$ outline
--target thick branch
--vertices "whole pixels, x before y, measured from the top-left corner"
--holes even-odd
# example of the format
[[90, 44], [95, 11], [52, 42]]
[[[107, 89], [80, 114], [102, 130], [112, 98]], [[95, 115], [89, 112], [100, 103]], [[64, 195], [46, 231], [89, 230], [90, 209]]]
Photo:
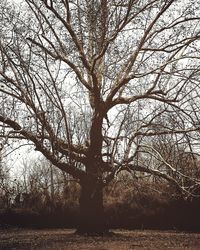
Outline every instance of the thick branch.
[[56, 166], [62, 170], [72, 175], [73, 177], [78, 178], [80, 179], [85, 177], [85, 172], [79, 169], [78, 169], [72, 165], [67, 164], [69, 163], [63, 162], [57, 158], [47, 149], [43, 146], [43, 141], [40, 140], [32, 133], [23, 129], [18, 123], [8, 118], [4, 117], [1, 114], [0, 116], [0, 122], [4, 123], [8, 125], [12, 128], [18, 133], [19, 133], [27, 139], [33, 142], [36, 148], [36, 150], [40, 151], [42, 154]]

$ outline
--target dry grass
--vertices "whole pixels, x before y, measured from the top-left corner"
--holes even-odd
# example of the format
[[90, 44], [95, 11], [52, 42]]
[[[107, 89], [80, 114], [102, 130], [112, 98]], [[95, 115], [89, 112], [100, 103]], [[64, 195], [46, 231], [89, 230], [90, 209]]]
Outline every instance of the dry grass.
[[122, 250], [141, 249], [171, 249], [175, 250], [177, 249], [181, 250], [186, 249], [200, 249], [200, 233], [190, 233], [170, 231], [152, 231], [148, 230], [140, 231], [116, 230], [112, 231], [116, 234], [111, 236], [97, 237], [87, 237], [75, 235], [73, 230], [66, 229], [40, 230], [9, 229], [4, 230], [0, 230], [0, 250], [15, 249], [40, 249], [63, 250], [67, 249], [72, 250], [114, 250], [118, 249]]

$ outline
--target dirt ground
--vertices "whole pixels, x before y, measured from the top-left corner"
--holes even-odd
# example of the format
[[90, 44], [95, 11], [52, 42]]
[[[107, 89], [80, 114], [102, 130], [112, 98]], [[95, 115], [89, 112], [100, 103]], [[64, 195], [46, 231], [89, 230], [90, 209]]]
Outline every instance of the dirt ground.
[[117, 230], [113, 230], [114, 234], [109, 236], [99, 237], [87, 237], [75, 235], [74, 230], [64, 229], [33, 230], [15, 229], [7, 229], [5, 230], [0, 230], [0, 249], [3, 250], [11, 249], [24, 250], [38, 249], [65, 250], [67, 249], [72, 250], [114, 250], [118, 249], [120, 250], [143, 249], [171, 249], [175, 250], [177, 249], [181, 250], [186, 249], [200, 249], [200, 233], [191, 233], [171, 231], [155, 231], [147, 230], [141, 231]]

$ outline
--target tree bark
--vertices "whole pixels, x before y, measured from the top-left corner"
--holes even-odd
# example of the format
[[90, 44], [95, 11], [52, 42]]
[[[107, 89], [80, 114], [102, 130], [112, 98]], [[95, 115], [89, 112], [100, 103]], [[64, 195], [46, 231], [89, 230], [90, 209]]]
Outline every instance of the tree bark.
[[99, 100], [96, 105], [97, 108], [94, 111], [93, 115], [91, 128], [90, 133], [90, 144], [87, 155], [86, 169], [87, 177], [81, 179], [80, 210], [80, 219], [78, 228], [77, 233], [81, 234], [94, 235], [101, 235], [107, 232], [105, 220], [104, 210], [103, 203], [103, 194], [102, 171], [102, 157], [101, 155], [103, 138], [102, 134], [103, 112], [99, 105], [101, 104]]
[[88, 178], [88, 180], [81, 183], [80, 207], [80, 219], [77, 231], [77, 233], [81, 234], [94, 235], [102, 235], [108, 232], [105, 219], [103, 203], [103, 188], [102, 184], [98, 179], [94, 180], [95, 179]]

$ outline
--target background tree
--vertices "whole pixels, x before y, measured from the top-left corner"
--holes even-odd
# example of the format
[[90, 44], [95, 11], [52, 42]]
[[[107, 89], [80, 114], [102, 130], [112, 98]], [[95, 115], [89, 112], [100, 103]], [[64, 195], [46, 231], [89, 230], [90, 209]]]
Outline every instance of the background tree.
[[[1, 108], [0, 121], [2, 130], [1, 137], [5, 146], [7, 138], [27, 140], [54, 165], [79, 180], [81, 187], [80, 205], [81, 219], [78, 231], [82, 233], [101, 233], [106, 230], [103, 213], [103, 188], [123, 170], [146, 172], [168, 180], [183, 194], [188, 193], [187, 189], [165, 170], [157, 168], [155, 164], [143, 164], [146, 153], [157, 154], [151, 147], [152, 140], [162, 135], [172, 134], [177, 143], [182, 143], [188, 137], [191, 146], [199, 130], [198, 119], [199, 85], [199, 40], [200, 36], [199, 23], [199, 4], [194, 1], [179, 1], [171, 0], [163, 1], [159, 0], [145, 1], [132, 0], [122, 1], [85, 1], [24, 0], [19, 8], [14, 7], [7, 1], [1, 2], [1, 26], [0, 55], [1, 59], [0, 78]], [[175, 169], [166, 161], [162, 161], [166, 168]], [[192, 179], [191, 185], [198, 183], [196, 179]], [[165, 123], [158, 123], [159, 118]], [[176, 173], [182, 178], [181, 172]], [[172, 118], [174, 122], [167, 122]]]

